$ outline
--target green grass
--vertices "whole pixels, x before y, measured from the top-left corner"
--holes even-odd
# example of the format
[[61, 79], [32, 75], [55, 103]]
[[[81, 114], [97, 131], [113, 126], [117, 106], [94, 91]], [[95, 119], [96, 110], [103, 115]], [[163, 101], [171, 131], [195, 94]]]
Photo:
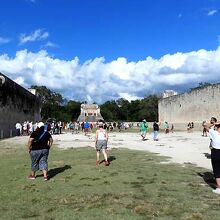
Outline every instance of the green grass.
[[41, 175], [35, 180], [27, 180], [26, 177], [29, 174], [30, 162], [25, 146], [3, 146], [0, 141], [0, 185], [1, 189], [0, 194], [0, 219], [34, 219], [57, 220], [62, 219], [66, 220], [70, 219], [91, 220], [109, 220], [122, 219], [126, 220], [145, 219], [176, 220], [192, 220], [219, 219], [220, 196], [212, 193], [210, 188], [204, 181], [201, 175], [208, 171], [202, 168], [197, 168], [189, 164], [184, 167], [176, 164], [164, 164], [159, 162], [166, 161], [166, 157], [159, 157], [158, 155], [139, 151], [134, 151], [123, 149], [112, 149], [109, 154], [114, 158], [109, 167], [105, 167], [103, 163], [98, 167], [95, 166], [95, 154], [94, 149], [87, 148], [79, 149], [59, 150], [54, 147], [50, 153], [49, 159], [50, 173], [52, 177], [48, 182], [44, 182]]

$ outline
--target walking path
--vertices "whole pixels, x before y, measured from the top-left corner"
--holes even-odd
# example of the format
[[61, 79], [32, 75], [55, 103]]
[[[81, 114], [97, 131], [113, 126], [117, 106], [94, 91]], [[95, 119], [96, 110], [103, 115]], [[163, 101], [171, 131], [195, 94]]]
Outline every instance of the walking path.
[[[209, 158], [210, 154], [209, 145], [209, 138], [201, 136], [201, 133], [197, 132], [190, 133], [184, 132], [176, 132], [168, 134], [159, 133], [159, 141], [152, 141], [152, 135], [149, 134], [145, 137], [149, 140], [142, 141], [139, 133], [120, 132], [114, 132], [109, 134], [109, 142], [108, 146], [110, 149], [115, 148], [125, 148], [137, 150], [147, 151], [170, 157], [170, 161], [183, 164], [186, 163], [191, 163], [203, 168], [211, 169], [211, 162]], [[77, 134], [65, 133], [60, 135], [53, 135], [54, 142], [54, 146], [64, 149], [70, 148], [87, 147], [94, 147], [95, 144], [94, 139], [94, 133], [87, 136], [81, 133]], [[27, 143], [28, 137], [15, 137], [10, 139], [2, 140], [0, 143], [14, 144], [16, 143], [25, 145]]]

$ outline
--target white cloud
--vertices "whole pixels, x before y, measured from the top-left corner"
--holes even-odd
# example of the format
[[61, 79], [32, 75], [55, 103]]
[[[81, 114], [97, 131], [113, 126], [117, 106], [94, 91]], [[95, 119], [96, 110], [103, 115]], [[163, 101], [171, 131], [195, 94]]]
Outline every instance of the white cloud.
[[43, 46], [44, 48], [49, 47], [58, 47], [58, 46], [50, 41], [49, 41]]
[[0, 37], [0, 44], [6, 44], [10, 42], [11, 40], [8, 38]]
[[100, 103], [112, 99], [117, 99], [121, 97], [130, 100], [143, 97], [147, 94], [152, 93], [158, 93], [168, 89], [174, 89], [178, 91], [181, 88], [191, 88], [201, 82], [220, 82], [220, 46], [216, 50], [208, 51], [203, 49], [186, 53], [167, 54], [159, 59], [154, 59], [151, 57], [135, 62], [128, 62], [126, 58], [122, 57], [107, 63], [103, 57], [91, 60], [81, 63], [77, 57], [71, 60], [62, 60], [49, 56], [46, 50], [42, 50], [36, 53], [30, 52], [26, 50], [22, 50], [17, 52], [15, 57], [10, 57], [6, 54], [0, 55], [0, 71], [21, 84], [26, 87], [33, 85], [44, 85], [53, 90], [61, 93], [65, 97], [77, 100], [85, 101], [86, 100], [90, 102], [94, 101]]
[[219, 11], [217, 10], [212, 10], [208, 11], [207, 15], [210, 16], [216, 15], [215, 14]]
[[49, 33], [45, 31], [42, 29], [38, 29], [36, 30], [30, 34], [26, 34], [22, 33], [19, 38], [20, 44], [24, 44], [28, 42], [31, 42], [44, 40], [48, 38], [49, 37]]

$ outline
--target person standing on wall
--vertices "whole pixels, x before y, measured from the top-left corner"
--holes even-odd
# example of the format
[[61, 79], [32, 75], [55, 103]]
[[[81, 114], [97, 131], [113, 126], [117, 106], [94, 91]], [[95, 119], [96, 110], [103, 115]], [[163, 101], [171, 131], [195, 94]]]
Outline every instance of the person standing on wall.
[[35, 179], [36, 177], [35, 175], [37, 170], [42, 170], [45, 182], [49, 179], [48, 174], [48, 161], [49, 149], [51, 148], [53, 141], [51, 134], [46, 130], [44, 128], [44, 124], [43, 122], [39, 122], [37, 126], [37, 130], [32, 133], [29, 139], [28, 143], [28, 147], [30, 155], [31, 161], [31, 175], [27, 178], [30, 179]]

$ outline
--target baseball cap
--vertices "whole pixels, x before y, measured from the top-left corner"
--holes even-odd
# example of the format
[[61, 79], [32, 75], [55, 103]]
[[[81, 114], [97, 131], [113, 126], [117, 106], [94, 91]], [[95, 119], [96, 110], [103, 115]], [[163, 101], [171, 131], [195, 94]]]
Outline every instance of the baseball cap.
[[39, 122], [37, 125], [38, 128], [40, 128], [45, 125], [44, 124], [43, 122]]

